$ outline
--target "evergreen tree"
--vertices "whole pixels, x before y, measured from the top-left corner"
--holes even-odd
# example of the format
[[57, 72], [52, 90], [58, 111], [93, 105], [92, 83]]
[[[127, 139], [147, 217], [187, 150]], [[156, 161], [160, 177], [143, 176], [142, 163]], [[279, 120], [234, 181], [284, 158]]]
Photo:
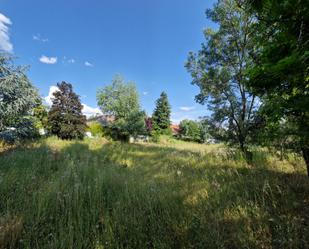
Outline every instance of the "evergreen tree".
[[156, 102], [156, 107], [152, 116], [153, 125], [153, 129], [156, 131], [158, 131], [161, 133], [165, 133], [163, 132], [169, 131], [171, 122], [170, 123], [171, 108], [170, 103], [169, 105], [167, 94], [164, 92], [162, 92], [159, 99]]
[[79, 97], [76, 93], [73, 92], [72, 85], [63, 81], [63, 82], [57, 84], [59, 91], [54, 92], [54, 97], [52, 100], [52, 106], [48, 114], [48, 120], [50, 127], [50, 132], [56, 135], [62, 139], [82, 139], [84, 135], [86, 127], [86, 117], [82, 114], [82, 110], [83, 106], [80, 102]]

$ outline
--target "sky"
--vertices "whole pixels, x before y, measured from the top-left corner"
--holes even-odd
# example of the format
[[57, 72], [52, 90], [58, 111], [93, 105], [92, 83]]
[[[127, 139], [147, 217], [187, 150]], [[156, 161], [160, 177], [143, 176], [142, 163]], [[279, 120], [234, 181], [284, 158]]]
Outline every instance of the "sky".
[[142, 107], [150, 116], [155, 108], [155, 101], [163, 90], [167, 93], [172, 109], [172, 120], [174, 124], [184, 119], [197, 119], [202, 116], [208, 115], [207, 107], [196, 103], [194, 97], [199, 91], [198, 87], [191, 84], [191, 77], [184, 67], [189, 51], [198, 51], [203, 41], [203, 29], [208, 28], [214, 28], [214, 24], [205, 18], [205, 10], [212, 7], [214, 1], [200, 0], [65, 0], [0, 0], [0, 49], [11, 53], [17, 57], [16, 63], [30, 66], [28, 73], [30, 80], [39, 90], [42, 97], [49, 103], [57, 82], [65, 81], [72, 84], [75, 92], [79, 95], [84, 106], [85, 114], [90, 115], [100, 111], [97, 107], [96, 94], [97, 89], [110, 84], [114, 75], [120, 74], [128, 81], [135, 81], [138, 90]]

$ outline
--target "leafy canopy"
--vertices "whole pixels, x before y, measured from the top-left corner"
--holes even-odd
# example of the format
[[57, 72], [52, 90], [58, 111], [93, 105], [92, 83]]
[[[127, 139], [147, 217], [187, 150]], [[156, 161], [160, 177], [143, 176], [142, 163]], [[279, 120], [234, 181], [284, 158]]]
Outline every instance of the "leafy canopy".
[[36, 133], [31, 116], [32, 109], [41, 101], [37, 91], [29, 80], [25, 72], [26, 71], [25, 67], [17, 66], [13, 65], [13, 59], [11, 56], [4, 54], [0, 54], [0, 136], [7, 141], [12, 142], [18, 139], [25, 138], [30, 138], [36, 135]]
[[135, 84], [132, 82], [125, 83], [123, 76], [117, 75], [112, 79], [112, 84], [98, 90], [97, 94], [97, 98], [98, 104], [104, 114], [114, 115], [117, 119], [128, 117], [132, 111], [137, 111], [140, 109], [138, 93]]
[[186, 140], [200, 142], [201, 140], [201, 128], [199, 123], [195, 121], [185, 119], [187, 120], [182, 120], [179, 125], [180, 127], [180, 132], [181, 138]]
[[116, 75], [112, 81], [112, 84], [98, 90], [97, 95], [98, 104], [104, 114], [112, 115], [115, 117], [115, 121], [111, 122], [108, 126], [109, 133], [113, 138], [123, 140], [128, 140], [129, 136], [135, 137], [138, 135], [142, 135], [146, 133], [145, 118], [145, 113], [141, 110], [139, 102], [139, 98], [137, 90], [135, 85], [133, 82], [125, 83], [124, 79], [120, 75]]
[[40, 98], [37, 91], [31, 83], [25, 73], [25, 67], [15, 66], [13, 63], [13, 59], [9, 56], [4, 54], [0, 54], [0, 132], [8, 127], [13, 127], [25, 116], [29, 115], [32, 109], [38, 102]]
[[257, 40], [259, 49], [257, 56], [257, 62], [250, 71], [251, 80], [247, 83], [252, 89], [264, 99], [264, 109], [267, 110], [266, 115], [266, 120], [269, 125], [278, 126], [280, 122], [285, 121], [288, 128], [288, 135], [293, 135], [303, 153], [304, 158], [307, 164], [309, 175], [309, 68], [309, 5], [307, 0], [250, 0], [253, 13], [257, 16], [259, 28], [259, 36]]
[[196, 97], [196, 101], [201, 104], [207, 104], [212, 113], [211, 120], [219, 127], [227, 131], [226, 137], [227, 141], [234, 143], [238, 143], [241, 149], [245, 152], [251, 126], [254, 121], [255, 113], [258, 107], [257, 99], [247, 86], [248, 78], [246, 72], [253, 64], [253, 58], [256, 49], [255, 42], [256, 20], [240, 5], [241, 1], [231, 0], [222, 0], [215, 4], [214, 8], [205, 12], [208, 18], [219, 25], [218, 30], [207, 29], [204, 33], [206, 42], [202, 44], [202, 48], [196, 53], [190, 52], [186, 66], [193, 79], [192, 84], [197, 85], [201, 91]]

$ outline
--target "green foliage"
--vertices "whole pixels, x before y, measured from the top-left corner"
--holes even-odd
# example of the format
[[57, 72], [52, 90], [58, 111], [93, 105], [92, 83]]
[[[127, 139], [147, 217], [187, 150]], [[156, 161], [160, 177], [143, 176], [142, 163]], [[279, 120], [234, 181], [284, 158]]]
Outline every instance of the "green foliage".
[[157, 143], [160, 141], [160, 135], [161, 135], [159, 131], [157, 130], [153, 130], [150, 132], [151, 140], [152, 142]]
[[111, 137], [115, 139], [127, 141], [130, 136], [136, 137], [138, 135], [146, 134], [146, 129], [145, 120], [146, 116], [144, 112], [140, 110], [139, 98], [136, 87], [134, 83], [125, 83], [124, 79], [118, 75], [113, 78], [112, 84], [98, 90], [97, 95], [98, 104], [104, 114], [114, 115], [116, 120], [112, 122], [107, 126], [108, 131], [107, 132]]
[[134, 137], [135, 138], [139, 135], [143, 135], [147, 134], [146, 126], [145, 124], [145, 120], [146, 114], [142, 111], [136, 111], [134, 112], [130, 112], [129, 116], [125, 118], [121, 118], [117, 119], [113, 122], [107, 127], [108, 131], [108, 134], [113, 138], [117, 140], [128, 141], [130, 136]]
[[129, 115], [123, 128], [124, 131], [129, 135], [136, 137], [139, 135], [145, 135], [147, 132], [145, 122], [146, 115], [144, 111], [137, 111], [133, 112], [130, 112], [130, 115]]
[[100, 137], [104, 136], [104, 131], [103, 127], [101, 123], [96, 121], [92, 121], [94, 122], [91, 122], [87, 124], [87, 128], [86, 130], [90, 132], [91, 132], [92, 135], [96, 137]]
[[103, 139], [86, 139], [82, 141], [66, 141], [51, 137], [0, 155], [0, 245], [4, 248], [62, 249], [75, 248], [125, 248], [129, 249], [144, 248], [196, 248], [221, 249], [241, 248], [260, 249], [287, 248], [291, 249], [308, 248], [309, 240], [309, 228], [306, 222], [308, 214], [309, 181], [306, 176], [304, 163], [297, 157], [290, 156], [289, 160], [279, 161], [264, 150], [254, 154], [255, 167], [249, 167], [241, 157], [241, 153], [230, 153], [221, 145], [207, 145], [178, 141], [162, 144], [131, 144], [115, 142], [108, 142]]
[[135, 112], [140, 110], [139, 98], [135, 84], [132, 82], [125, 83], [123, 76], [117, 75], [112, 79], [112, 84], [98, 90], [97, 94], [97, 98], [98, 104], [104, 114], [113, 115], [118, 119], [125, 118], [129, 116], [131, 112]]
[[[215, 136], [211, 134], [213, 133], [211, 129], [211, 127], [207, 119], [203, 119], [199, 122], [200, 130], [200, 135], [201, 143], [205, 143], [209, 142], [209, 141], [214, 139]], [[218, 140], [220, 140], [219, 138]]]
[[63, 82], [56, 84], [59, 90], [53, 93], [54, 97], [52, 100], [52, 105], [50, 110], [48, 114], [48, 123], [50, 127], [50, 132], [55, 135], [62, 139], [83, 139], [86, 127], [86, 117], [82, 113], [82, 109], [83, 107], [79, 100], [79, 96], [75, 93], [73, 91], [72, 85], [63, 81]]
[[171, 121], [170, 123], [171, 108], [170, 103], [169, 105], [167, 94], [164, 92], [162, 92], [159, 99], [157, 99], [156, 104], [156, 106], [152, 116], [153, 128], [155, 130], [160, 132], [161, 134], [170, 133], [170, 127]]
[[201, 128], [199, 123], [195, 121], [191, 120], [182, 120], [179, 125], [180, 127], [180, 137], [185, 140], [199, 142], [201, 141]]
[[308, 30], [309, 16], [309, 6], [307, 0], [264, 0], [262, 1], [252, 1], [253, 11], [258, 18], [259, 34], [258, 44], [260, 48], [257, 57], [258, 62], [250, 71], [250, 75], [251, 79], [249, 83], [250, 87], [258, 94], [264, 98], [266, 107], [269, 110], [267, 114], [267, 121], [273, 124], [277, 123], [281, 120], [288, 120], [290, 129], [289, 134], [294, 136], [298, 142], [298, 145], [301, 149], [308, 167], [308, 176], [309, 174], [309, 96], [308, 92], [309, 86], [309, 34]]
[[207, 104], [209, 109], [212, 113], [211, 120], [218, 128], [228, 130], [225, 139], [232, 143], [237, 143], [243, 151], [245, 151], [251, 125], [254, 121], [255, 113], [258, 108], [258, 104], [256, 96], [246, 87], [248, 79], [246, 72], [254, 63], [253, 58], [256, 50], [255, 39], [256, 26], [254, 18], [251, 15], [238, 1], [232, 0], [227, 0], [216, 3], [213, 9], [206, 12], [208, 18], [219, 25], [218, 30], [207, 29], [204, 33], [206, 41], [197, 53], [190, 52], [186, 67], [193, 79], [192, 84], [197, 85], [201, 91], [196, 97], [196, 101], [201, 104]]
[[0, 54], [0, 136], [4, 139], [8, 139], [11, 143], [19, 139], [31, 137], [32, 132], [26, 132], [26, 130], [32, 130], [32, 122], [28, 121], [30, 118], [32, 108], [36, 106], [40, 99], [36, 89], [33, 86], [25, 74], [25, 68], [13, 65], [13, 59], [9, 56], [4, 54]]
[[40, 135], [36, 126], [35, 125], [35, 119], [31, 116], [25, 116], [27, 117], [19, 118], [18, 122], [15, 123], [14, 127], [9, 128], [5, 130], [0, 133], [0, 139], [9, 144], [11, 144], [22, 141], [23, 140], [27, 140], [31, 139], [38, 138]]
[[32, 113], [33, 116], [35, 120], [35, 127], [38, 129], [48, 129], [48, 111], [46, 105], [45, 107], [42, 103], [33, 108]]

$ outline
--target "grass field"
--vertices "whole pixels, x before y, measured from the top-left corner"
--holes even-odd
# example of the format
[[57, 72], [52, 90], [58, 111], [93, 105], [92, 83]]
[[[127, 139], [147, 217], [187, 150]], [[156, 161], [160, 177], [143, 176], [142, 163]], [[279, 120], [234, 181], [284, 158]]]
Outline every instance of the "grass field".
[[254, 152], [253, 165], [247, 165], [237, 152], [228, 150], [223, 145], [201, 145], [169, 140], [165, 140], [158, 144], [126, 144], [98, 139], [86, 140], [81, 142], [71, 141], [62, 141], [55, 138], [49, 138], [0, 153], [0, 248], [76, 249], [81, 248], [225, 248], [309, 248], [309, 183], [302, 160], [291, 155], [286, 160], [282, 161], [265, 151], [261, 150]]

